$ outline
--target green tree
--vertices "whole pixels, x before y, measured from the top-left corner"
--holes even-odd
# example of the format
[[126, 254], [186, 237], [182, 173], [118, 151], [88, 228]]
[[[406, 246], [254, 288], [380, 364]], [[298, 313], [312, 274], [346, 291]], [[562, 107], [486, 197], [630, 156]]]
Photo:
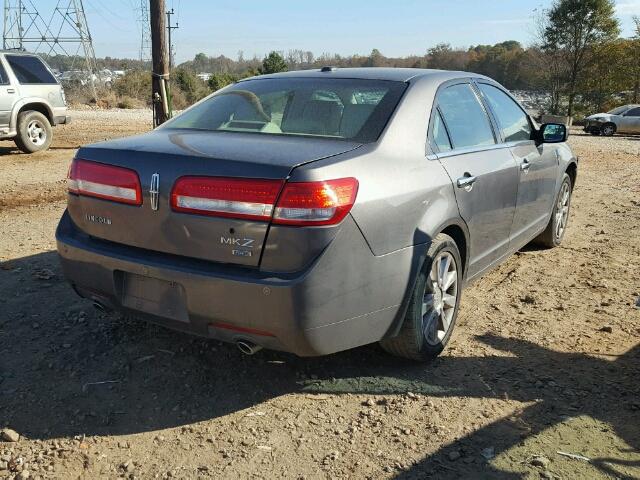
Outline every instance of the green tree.
[[542, 33], [543, 40], [542, 49], [552, 55], [561, 57], [565, 65], [566, 79], [566, 87], [568, 99], [567, 112], [568, 117], [573, 114], [574, 104], [578, 86], [583, 79], [583, 74], [592, 57], [591, 52], [596, 47], [616, 39], [619, 33], [619, 21], [614, 17], [615, 5], [614, 0], [555, 0], [548, 14]]
[[640, 102], [640, 16], [634, 16], [633, 20], [635, 24], [635, 35], [630, 41], [627, 48], [628, 69], [633, 83], [632, 90], [633, 88], [633, 103], [637, 103]]
[[225, 73], [215, 73], [208, 79], [208, 86], [212, 91], [216, 91], [226, 86], [236, 82], [238, 80], [237, 76], [231, 74]]
[[277, 52], [273, 51], [263, 60], [262, 65], [258, 70], [261, 75], [269, 74], [287, 71], [288, 69], [285, 59]]

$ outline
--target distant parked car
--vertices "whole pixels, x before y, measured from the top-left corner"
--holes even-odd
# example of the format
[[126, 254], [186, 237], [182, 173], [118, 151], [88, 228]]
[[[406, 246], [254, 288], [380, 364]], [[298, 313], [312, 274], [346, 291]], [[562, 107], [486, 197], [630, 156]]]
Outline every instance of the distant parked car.
[[55, 233], [64, 273], [78, 294], [92, 300], [99, 309], [112, 309], [198, 335], [236, 343], [241, 351], [250, 355], [262, 347], [309, 355], [327, 354], [378, 341], [388, 352], [420, 361], [437, 356], [451, 338], [464, 285], [492, 269], [532, 240], [546, 247], [559, 246], [567, 228], [572, 190], [577, 176], [577, 159], [566, 142], [566, 126], [559, 124], [536, 125], [507, 90], [489, 78], [463, 72], [385, 68], [338, 69], [327, 66], [321, 70], [283, 73], [244, 80], [219, 91], [148, 134], [81, 147], [72, 163], [68, 179], [68, 206]]
[[618, 107], [606, 113], [600, 113], [589, 116], [585, 118], [586, 122], [584, 131], [593, 135], [613, 136], [616, 133], [640, 133], [640, 105], [635, 105], [631, 104]]
[[68, 123], [71, 119], [68, 115], [63, 89], [47, 65], [38, 56], [22, 52], [0, 51], [0, 140], [13, 139], [17, 147], [25, 153], [31, 153], [47, 149], [52, 141], [52, 126]]

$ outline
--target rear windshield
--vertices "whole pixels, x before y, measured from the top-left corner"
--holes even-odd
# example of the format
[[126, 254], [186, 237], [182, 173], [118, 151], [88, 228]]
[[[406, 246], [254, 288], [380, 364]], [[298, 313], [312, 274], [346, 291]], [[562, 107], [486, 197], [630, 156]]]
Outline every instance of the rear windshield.
[[403, 82], [350, 79], [280, 78], [276, 79], [257, 79], [240, 82], [215, 94], [167, 123], [166, 127], [215, 131], [242, 132], [277, 135], [304, 135], [351, 140], [366, 143], [375, 141], [380, 135], [406, 87]]
[[7, 60], [19, 82], [22, 84], [55, 84], [57, 83], [55, 78], [38, 57], [17, 55], [6, 55]]

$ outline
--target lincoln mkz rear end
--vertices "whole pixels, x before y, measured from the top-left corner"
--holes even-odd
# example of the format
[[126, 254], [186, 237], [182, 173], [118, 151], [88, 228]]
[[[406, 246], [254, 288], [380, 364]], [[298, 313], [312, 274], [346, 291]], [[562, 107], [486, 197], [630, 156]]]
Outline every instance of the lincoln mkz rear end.
[[56, 233], [64, 273], [78, 294], [105, 308], [198, 335], [238, 344], [249, 354], [260, 347], [288, 351], [303, 356], [327, 354], [393, 337], [400, 327], [411, 289], [433, 233], [445, 228], [444, 222], [458, 215], [449, 178], [438, 163], [424, 160], [429, 108], [438, 82], [413, 82], [404, 71], [351, 79], [349, 74], [330, 71], [267, 76], [240, 82], [220, 91], [148, 134], [81, 147], [70, 167], [68, 205]]

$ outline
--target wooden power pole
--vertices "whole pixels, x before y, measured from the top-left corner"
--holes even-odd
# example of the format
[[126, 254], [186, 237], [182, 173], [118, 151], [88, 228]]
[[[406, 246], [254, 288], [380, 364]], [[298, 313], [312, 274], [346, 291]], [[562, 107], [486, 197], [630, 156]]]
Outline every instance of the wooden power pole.
[[149, 12], [151, 31], [152, 55], [152, 94], [154, 114], [154, 126], [158, 126], [170, 118], [171, 112], [170, 108], [169, 87], [169, 65], [166, 36], [165, 13], [165, 0], [150, 0], [150, 6]]

